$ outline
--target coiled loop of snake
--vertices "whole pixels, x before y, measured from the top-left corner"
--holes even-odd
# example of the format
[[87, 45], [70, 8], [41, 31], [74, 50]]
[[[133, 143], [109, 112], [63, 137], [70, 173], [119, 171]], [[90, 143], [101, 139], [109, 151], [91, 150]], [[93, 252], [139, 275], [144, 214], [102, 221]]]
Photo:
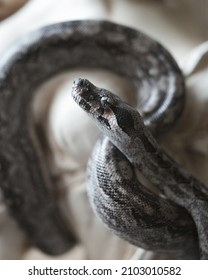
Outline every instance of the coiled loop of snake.
[[[55, 202], [56, 198], [50, 181], [41, 168], [41, 159], [37, 150], [37, 140], [29, 125], [29, 117], [28, 110], [34, 96], [34, 91], [40, 84], [53, 75], [62, 71], [79, 66], [94, 68], [98, 67], [107, 69], [123, 76], [130, 80], [137, 86], [139, 95], [139, 108], [146, 124], [151, 130], [154, 135], [160, 137], [171, 128], [182, 111], [184, 103], [184, 83], [180, 70], [172, 57], [160, 44], [138, 31], [119, 25], [104, 21], [71, 21], [48, 26], [40, 29], [33, 33], [26, 36], [10, 49], [2, 58], [0, 64], [0, 184], [8, 207], [33, 244], [49, 254], [59, 254], [69, 249], [76, 241], [69, 229], [64, 223], [63, 218]], [[146, 226], [145, 234], [140, 234], [136, 238], [136, 231], [130, 239], [125, 227], [120, 235], [134, 243], [150, 249], [162, 249], [158, 237], [161, 232], [160, 227], [166, 231], [163, 235], [167, 240], [164, 251], [171, 249], [175, 246], [174, 237], [178, 240], [187, 238], [195, 244], [196, 236], [194, 227], [189, 215], [181, 208], [169, 202], [151, 196], [144, 191], [142, 195], [145, 199], [149, 196], [150, 202], [148, 224], [144, 218], [142, 226]], [[163, 202], [166, 210], [174, 214], [174, 218], [168, 218], [168, 225], [165, 229], [166, 214], [164, 221], [160, 221], [161, 215], [155, 217], [153, 209], [161, 209]], [[122, 163], [122, 157], [109, 147], [110, 153]], [[178, 227], [180, 220], [187, 225], [187, 234], [185, 234], [183, 225]], [[132, 195], [135, 207], [134, 216], [138, 216], [137, 204]], [[186, 250], [196, 252], [196, 246], [194, 245]], [[158, 231], [154, 232], [152, 225], [158, 224]], [[142, 213], [147, 217], [147, 209]], [[137, 191], [132, 183], [133, 192]], [[144, 236], [146, 235], [150, 238], [149, 242]], [[131, 170], [130, 166], [124, 169]], [[180, 213], [181, 219], [177, 222]], [[118, 205], [124, 203], [117, 201]], [[101, 208], [105, 208], [105, 202]], [[112, 218], [111, 223], [115, 224]], [[108, 198], [112, 198], [110, 193]]]

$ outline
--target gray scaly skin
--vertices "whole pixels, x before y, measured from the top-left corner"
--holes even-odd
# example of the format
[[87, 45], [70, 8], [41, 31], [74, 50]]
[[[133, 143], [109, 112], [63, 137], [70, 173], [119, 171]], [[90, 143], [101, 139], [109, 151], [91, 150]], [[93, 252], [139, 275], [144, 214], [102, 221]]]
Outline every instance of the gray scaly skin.
[[36, 131], [31, 124], [30, 106], [33, 100], [35, 89], [42, 83], [53, 75], [78, 66], [82, 66], [90, 68], [104, 68], [121, 75], [134, 83], [138, 89], [139, 109], [147, 125], [155, 135], [161, 136], [171, 128], [183, 110], [184, 100], [184, 83], [180, 70], [171, 55], [159, 44], [139, 31], [105, 21], [71, 21], [48, 26], [40, 29], [26, 36], [16, 43], [1, 57], [0, 64], [0, 185], [5, 201], [11, 213], [33, 244], [45, 252], [51, 254], [59, 254], [64, 252], [76, 243], [71, 231], [67, 226], [56, 204], [56, 193], [52, 186], [53, 185], [41, 159], [41, 152]]
[[[149, 130], [144, 124], [139, 112], [105, 89], [100, 89], [96, 87], [87, 80], [79, 79], [73, 85], [72, 95], [79, 106], [89, 115], [102, 131], [105, 137], [96, 145], [88, 167], [89, 197], [95, 211], [107, 226], [120, 236], [134, 244], [150, 250], [174, 252], [179, 257], [208, 259], [208, 220], [207, 216], [208, 208], [208, 192], [207, 188], [171, 159], [159, 146]], [[159, 197], [150, 192], [137, 180], [133, 167], [138, 169], [166, 198]]]

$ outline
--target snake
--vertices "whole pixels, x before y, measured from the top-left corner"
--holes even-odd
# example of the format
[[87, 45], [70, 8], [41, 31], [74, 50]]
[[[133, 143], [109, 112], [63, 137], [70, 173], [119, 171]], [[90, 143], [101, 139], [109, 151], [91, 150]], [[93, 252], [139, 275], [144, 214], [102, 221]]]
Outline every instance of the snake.
[[[9, 48], [0, 59], [0, 186], [3, 198], [9, 212], [26, 235], [31, 244], [48, 254], [57, 255], [64, 253], [78, 242], [73, 231], [73, 224], [68, 224], [56, 202], [57, 194], [46, 167], [44, 165], [38, 136], [31, 120], [31, 108], [37, 87], [54, 75], [80, 66], [93, 69], [100, 68], [111, 71], [132, 82], [137, 89], [137, 103], [134, 108], [129, 106], [107, 90], [99, 89], [85, 79], [78, 79], [73, 85], [72, 93], [75, 100], [93, 119], [103, 131], [103, 137], [99, 140], [94, 149], [88, 165], [89, 197], [94, 210], [107, 226], [116, 234], [133, 244], [149, 250], [168, 253], [172, 252], [180, 258], [208, 258], [208, 247], [206, 231], [207, 227], [207, 188], [176, 163], [158, 146], [157, 142], [173, 127], [183, 111], [185, 100], [185, 92], [184, 79], [180, 69], [171, 54], [159, 43], [145, 34], [132, 28], [104, 20], [77, 20], [47, 25], [24, 36]], [[160, 191], [159, 195], [148, 190], [135, 175], [136, 168]]]

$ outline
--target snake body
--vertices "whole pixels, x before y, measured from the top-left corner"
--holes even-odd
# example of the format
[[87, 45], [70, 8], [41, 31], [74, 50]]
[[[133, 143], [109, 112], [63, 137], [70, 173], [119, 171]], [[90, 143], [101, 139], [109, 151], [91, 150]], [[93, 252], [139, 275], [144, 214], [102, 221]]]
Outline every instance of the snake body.
[[[208, 192], [205, 186], [194, 178], [185, 170], [177, 164], [160, 148], [149, 130], [144, 124], [139, 112], [105, 89], [100, 89], [96, 87], [87, 80], [80, 79], [75, 81], [72, 93], [75, 100], [82, 109], [86, 111], [98, 126], [106, 137], [99, 142], [95, 148], [92, 158], [89, 164], [89, 196], [96, 213], [116, 233], [137, 246], [160, 251], [167, 250], [174, 252], [179, 257], [208, 259], [207, 247], [208, 243], [206, 231], [208, 224], [207, 218], [208, 202], [207, 198]], [[149, 191], [138, 181], [133, 168], [137, 168], [165, 197], [158, 197]], [[177, 204], [172, 204], [170, 200]], [[192, 219], [195, 223], [195, 229]]]
[[[33, 101], [35, 89], [42, 83], [53, 75], [77, 66], [82, 66], [92, 68], [104, 68], [123, 76], [133, 82], [138, 89], [138, 108], [147, 126], [155, 137], [160, 137], [170, 129], [182, 112], [184, 104], [184, 84], [181, 72], [173, 58], [159, 43], [140, 32], [127, 27], [104, 21], [72, 21], [52, 25], [42, 28], [26, 36], [4, 54], [0, 61], [0, 184], [6, 204], [19, 225], [25, 232], [31, 242], [45, 252], [51, 254], [59, 254], [69, 249], [76, 241], [70, 228], [66, 227], [65, 222], [55, 201], [56, 196], [48, 175], [42, 164], [38, 141], [35, 131], [31, 128], [30, 115], [30, 105]], [[133, 175], [128, 190], [124, 187], [119, 188], [119, 192], [129, 193], [126, 198], [131, 198], [134, 206], [134, 224], [130, 234], [118, 215], [117, 221], [114, 214], [114, 208], [106, 214], [107, 201], [114, 198], [114, 192], [108, 194], [103, 202], [99, 193], [103, 189], [99, 181], [99, 187], [94, 190], [99, 202], [94, 202], [97, 210], [103, 213], [107, 223], [121, 236], [135, 244], [143, 247], [162, 251], [175, 250], [179, 256], [186, 254], [191, 256], [198, 257], [197, 236], [195, 226], [188, 211], [193, 212], [185, 206], [194, 204], [189, 195], [185, 198], [186, 187], [182, 189], [182, 185], [189, 181], [189, 177], [178, 171], [178, 166], [172, 165], [166, 155], [162, 154], [149, 133], [141, 123], [140, 118], [133, 113], [133, 120], [138, 118], [139, 136], [135, 133], [135, 146], [129, 139], [129, 132], [134, 134], [132, 123], [124, 120], [125, 114], [117, 112], [114, 119], [119, 114], [122, 120], [121, 124], [120, 136], [113, 139], [112, 134], [107, 134], [111, 140], [133, 164], [141, 170], [147, 178], [151, 177], [153, 182], [167, 197], [186, 208], [188, 212], [170, 201], [154, 197], [149, 193], [143, 190], [140, 199], [137, 193], [136, 180]], [[118, 162], [123, 162], [122, 156], [111, 143], [104, 138], [103, 142], [112, 157], [118, 158]], [[108, 159], [103, 152], [95, 155], [101, 154], [103, 158], [100, 162], [99, 169], [109, 166]], [[143, 233], [136, 225], [138, 217], [142, 216]], [[123, 196], [115, 200], [116, 206], [124, 205]], [[123, 220], [133, 221], [131, 215], [127, 212], [123, 215]], [[99, 120], [102, 125], [110, 120], [103, 114]], [[207, 245], [202, 242], [199, 247], [207, 252]], [[190, 189], [196, 190], [195, 182], [193, 178]], [[187, 245], [181, 251], [182, 242], [187, 239]], [[126, 162], [123, 168], [131, 173], [131, 165], [125, 168]], [[153, 204], [149, 203], [149, 208], [145, 206], [148, 197]], [[199, 213], [196, 209], [194, 218], [195, 224]], [[104, 182], [108, 184], [110, 175], [106, 175]], [[164, 247], [161, 242], [159, 235], [165, 238]], [[154, 219], [154, 208], [158, 213], [158, 218]], [[141, 207], [142, 211], [137, 210], [137, 201]], [[114, 174], [117, 179], [118, 170], [114, 169]], [[139, 164], [134, 158], [139, 154]], [[136, 148], [141, 148], [140, 152], [136, 152]], [[80, 87], [79, 82], [74, 90]], [[128, 152], [123, 153], [126, 148]], [[121, 136], [125, 137], [120, 141]]]

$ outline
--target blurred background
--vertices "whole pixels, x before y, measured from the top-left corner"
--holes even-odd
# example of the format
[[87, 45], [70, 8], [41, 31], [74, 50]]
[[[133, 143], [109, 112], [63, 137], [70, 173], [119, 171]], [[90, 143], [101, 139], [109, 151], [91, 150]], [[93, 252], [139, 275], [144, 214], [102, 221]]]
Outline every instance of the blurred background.
[[[2, 57], [10, 45], [14, 44], [24, 35], [42, 26], [62, 21], [81, 19], [105, 19], [141, 30], [161, 43], [169, 50], [176, 60], [184, 73], [187, 91], [187, 99], [185, 111], [177, 126], [161, 143], [168, 153], [206, 184], [208, 184], [208, 175], [206, 171], [208, 166], [208, 128], [207, 105], [208, 95], [207, 90], [208, 82], [205, 77], [207, 73], [208, 29], [208, 0], [108, 0], [43, 0], [0, 0], [0, 57]], [[95, 217], [88, 202], [86, 191], [85, 168], [88, 159], [99, 133], [92, 123], [82, 113], [70, 99], [71, 86], [74, 79], [80, 76], [88, 78], [97, 85], [105, 87], [118, 94], [128, 101], [127, 92], [136, 93], [133, 86], [122, 78], [102, 70], [94, 71], [89, 71], [85, 69], [74, 69], [76, 70], [60, 74], [48, 81], [38, 89], [32, 108], [33, 122], [42, 128], [47, 138], [49, 148], [45, 153], [45, 163], [50, 172], [55, 187], [61, 193], [59, 204], [65, 217], [72, 223], [74, 231], [78, 238], [79, 242], [75, 248], [65, 254], [54, 258], [67, 259], [163, 259], [168, 256], [156, 254], [135, 247], [111, 234]], [[52, 259], [37, 249], [33, 248], [8, 212], [1, 199], [0, 208], [0, 259]]]

